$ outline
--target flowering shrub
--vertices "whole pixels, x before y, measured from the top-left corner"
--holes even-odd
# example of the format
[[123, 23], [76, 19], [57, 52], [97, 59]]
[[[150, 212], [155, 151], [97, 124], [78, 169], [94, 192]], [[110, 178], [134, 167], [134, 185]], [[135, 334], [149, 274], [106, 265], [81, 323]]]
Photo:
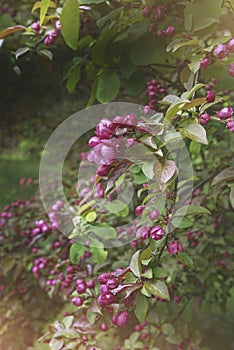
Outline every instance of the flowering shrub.
[[[160, 3], [153, 1], [121, 1], [113, 4], [102, 1], [45, 1], [37, 2], [32, 9], [36, 19], [26, 26], [17, 24], [0, 32], [0, 38], [21, 31], [27, 38], [26, 44], [15, 52], [16, 60], [29, 51], [52, 59], [53, 45], [63, 45], [62, 38], [75, 53], [65, 70], [64, 77], [68, 91], [74, 91], [79, 81], [85, 79], [92, 86], [88, 106], [96, 100], [102, 103], [127, 95], [141, 99], [145, 105], [137, 115], [129, 111], [111, 119], [107, 114], [99, 121], [92, 136], [87, 141], [87, 153], [81, 154], [81, 165], [84, 169], [92, 163], [96, 166], [96, 173], [82, 180], [78, 196], [74, 190], [75, 170], [66, 176], [64, 182], [74, 215], [72, 232], [66, 235], [59, 232], [60, 222], [67, 214], [64, 203], [56, 199], [48, 216], [41, 210], [37, 197], [25, 202], [20, 200], [4, 208], [0, 216], [2, 248], [0, 252], [1, 266], [0, 292], [5, 305], [0, 304], [6, 317], [5, 322], [11, 324], [17, 317], [19, 305], [9, 312], [8, 306], [14, 298], [24, 303], [30, 300], [28, 314], [33, 313], [35, 299], [45, 300], [44, 309], [56, 302], [56, 306], [51, 315], [45, 315], [43, 307], [29, 318], [22, 316], [24, 324], [37, 328], [38, 318], [43, 323], [54, 317], [58, 309], [65, 309], [64, 318], [52, 324], [41, 338], [52, 350], [69, 349], [104, 350], [173, 348], [179, 350], [204, 349], [199, 331], [191, 329], [181, 321], [180, 316], [190, 302], [224, 306], [233, 285], [233, 263], [230, 258], [233, 253], [233, 239], [231, 233], [234, 202], [233, 133], [234, 128], [233, 109], [233, 92], [227, 90], [233, 77], [233, 29], [230, 23], [234, 15], [230, 1], [218, 1], [216, 6], [209, 0]], [[3, 330], [2, 346], [8, 346], [8, 330]], [[14, 285], [8, 282], [13, 274]]]

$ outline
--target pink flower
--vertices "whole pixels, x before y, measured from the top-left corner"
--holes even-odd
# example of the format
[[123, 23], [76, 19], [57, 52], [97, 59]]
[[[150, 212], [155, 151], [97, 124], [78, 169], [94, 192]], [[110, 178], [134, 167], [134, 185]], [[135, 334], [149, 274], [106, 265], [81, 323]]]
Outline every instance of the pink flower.
[[234, 77], [234, 63], [230, 63], [232, 64], [229, 64], [228, 68], [228, 72], [230, 76]]
[[108, 139], [112, 137], [114, 133], [115, 127], [114, 129], [113, 124], [108, 118], [104, 118], [97, 124], [96, 129], [96, 135], [101, 139]]
[[218, 117], [223, 120], [228, 119], [233, 115], [233, 109], [230, 107], [225, 107], [221, 109], [217, 114]]
[[213, 54], [219, 58], [220, 59], [222, 59], [226, 57], [227, 53], [227, 49], [226, 45], [220, 44], [214, 49]]
[[110, 166], [108, 165], [102, 164], [104, 165], [102, 165], [97, 169], [96, 174], [99, 176], [103, 176], [101, 177], [108, 175], [108, 174], [110, 170]]
[[206, 100], [208, 103], [214, 102], [215, 98], [215, 93], [212, 91], [207, 91]]
[[91, 148], [92, 148], [101, 143], [101, 141], [98, 136], [95, 136], [91, 137], [88, 143]]
[[119, 142], [118, 141], [120, 140], [116, 139], [113, 139], [109, 140], [101, 140], [101, 143], [100, 143], [93, 147], [92, 151], [88, 154], [87, 159], [91, 162], [102, 165], [110, 165], [115, 160], [116, 156], [116, 148]]
[[150, 232], [151, 236], [154, 240], [158, 240], [162, 239], [162, 238], [165, 233], [164, 229], [159, 226], [153, 226], [155, 227], [151, 228]]
[[177, 241], [174, 240], [170, 242], [167, 249], [169, 253], [169, 254], [173, 255], [178, 253], [179, 252], [183, 252], [183, 248], [181, 244]]
[[211, 63], [210, 59], [206, 58], [202, 59], [200, 62], [200, 66], [202, 69], [206, 69], [209, 64]]

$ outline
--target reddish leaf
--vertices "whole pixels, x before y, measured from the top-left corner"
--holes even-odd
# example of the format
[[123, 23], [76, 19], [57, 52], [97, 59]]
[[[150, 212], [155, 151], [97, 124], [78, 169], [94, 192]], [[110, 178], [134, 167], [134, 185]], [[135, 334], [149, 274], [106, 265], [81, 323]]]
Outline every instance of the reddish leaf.
[[20, 31], [25, 31], [26, 29], [26, 27], [19, 25], [15, 25], [17, 26], [9, 27], [1, 31], [0, 32], [0, 39], [1, 39], [13, 33]]

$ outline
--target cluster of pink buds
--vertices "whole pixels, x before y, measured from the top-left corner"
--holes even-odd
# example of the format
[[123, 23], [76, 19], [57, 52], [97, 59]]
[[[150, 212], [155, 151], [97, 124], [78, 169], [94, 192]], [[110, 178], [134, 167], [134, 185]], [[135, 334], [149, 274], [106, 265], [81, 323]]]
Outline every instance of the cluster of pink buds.
[[[221, 60], [225, 58], [231, 54], [232, 53], [234, 53], [234, 38], [232, 38], [225, 44], [221, 44], [217, 45], [213, 52], [213, 55], [219, 59]], [[232, 63], [228, 65], [228, 72], [230, 76], [234, 77], [234, 63]]]
[[161, 100], [161, 95], [165, 94], [166, 91], [157, 80], [153, 79], [153, 80], [147, 82], [147, 87], [146, 91], [149, 102], [150, 103], [146, 106], [145, 107], [145, 113], [146, 113], [151, 109], [156, 109], [157, 103], [157, 98], [159, 95]]
[[184, 251], [182, 246], [178, 241], [174, 240], [172, 240], [168, 245], [167, 249], [169, 254], [173, 255], [175, 254], [179, 254], [177, 253], [182, 252]]
[[158, 29], [158, 25], [164, 20], [171, 10], [172, 8], [170, 3], [166, 3], [165, 5], [161, 6], [160, 6], [155, 9], [149, 6], [145, 6], [142, 11], [142, 13], [143, 17], [147, 18], [151, 17], [152, 21], [153, 21], [148, 30], [151, 33], [157, 31], [157, 35], [158, 37], [165, 36], [172, 36], [175, 31], [175, 27], [171, 25], [165, 29]]
[[28, 178], [23, 177], [25, 178], [21, 178], [20, 181], [20, 185], [23, 186], [27, 184], [28, 185], [32, 185], [34, 181], [32, 177], [31, 179], [31, 177], [27, 179]]
[[40, 276], [40, 271], [44, 269], [46, 267], [47, 263], [47, 259], [46, 259], [42, 257], [38, 258], [34, 260], [34, 265], [32, 269], [32, 271], [36, 279], [37, 277], [37, 280]]
[[222, 120], [224, 120], [226, 124], [226, 128], [232, 132], [234, 132], [234, 119], [232, 119], [233, 114], [233, 110], [232, 107], [224, 107], [217, 113], [217, 117], [221, 119]]

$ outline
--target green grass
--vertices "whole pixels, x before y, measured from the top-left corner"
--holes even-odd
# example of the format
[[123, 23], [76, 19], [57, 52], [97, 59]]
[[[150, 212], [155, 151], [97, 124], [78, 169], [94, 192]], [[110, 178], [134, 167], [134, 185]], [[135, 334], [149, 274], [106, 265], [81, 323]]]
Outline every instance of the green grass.
[[12, 151], [9, 153], [5, 153], [0, 156], [0, 211], [4, 205], [9, 204], [14, 201], [20, 198], [26, 199], [35, 192], [36, 185], [30, 185], [20, 186], [20, 179], [24, 177], [27, 178], [32, 177], [35, 183], [38, 184], [38, 176], [39, 166], [40, 160], [35, 158], [29, 158], [31, 157], [24, 158], [21, 152], [16, 151]]

